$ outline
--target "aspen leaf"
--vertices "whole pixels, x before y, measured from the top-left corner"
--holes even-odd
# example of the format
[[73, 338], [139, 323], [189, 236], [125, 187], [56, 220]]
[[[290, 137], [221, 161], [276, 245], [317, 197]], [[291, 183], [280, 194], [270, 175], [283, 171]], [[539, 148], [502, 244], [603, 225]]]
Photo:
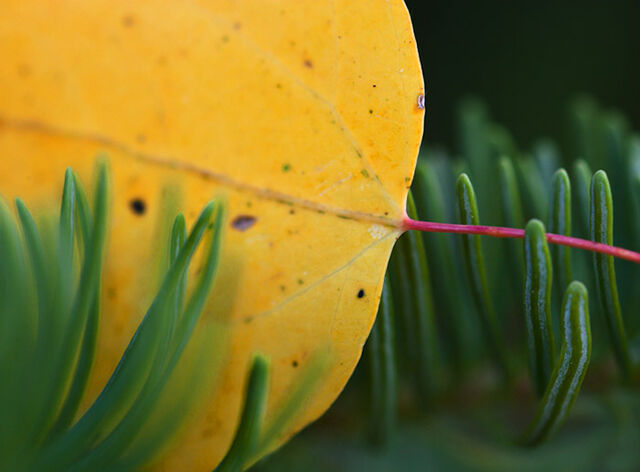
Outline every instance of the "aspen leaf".
[[238, 420], [248, 360], [256, 350], [271, 358], [272, 374], [269, 407], [277, 406], [295, 382], [301, 369], [319, 347], [330, 345], [331, 365], [315, 393], [282, 440], [322, 414], [341, 391], [359, 358], [376, 312], [389, 253], [400, 231], [408, 188], [411, 183], [423, 126], [424, 92], [420, 65], [408, 12], [401, 0], [279, 1], [275, 0], [127, 1], [100, 0], [43, 2], [26, 0], [3, 0], [0, 15], [0, 191], [7, 199], [19, 194], [30, 206], [47, 205], [59, 194], [65, 167], [70, 166], [88, 183], [97, 153], [107, 154], [112, 172], [111, 230], [107, 251], [98, 352], [88, 396], [95, 397], [113, 369], [153, 296], [153, 239], [163, 207], [162, 190], [173, 184], [183, 189], [181, 208], [190, 222], [213, 196], [224, 195], [229, 207], [222, 264], [207, 317], [221, 319], [229, 328], [229, 356], [210, 404], [159, 466], [159, 470], [210, 470], [226, 452]]

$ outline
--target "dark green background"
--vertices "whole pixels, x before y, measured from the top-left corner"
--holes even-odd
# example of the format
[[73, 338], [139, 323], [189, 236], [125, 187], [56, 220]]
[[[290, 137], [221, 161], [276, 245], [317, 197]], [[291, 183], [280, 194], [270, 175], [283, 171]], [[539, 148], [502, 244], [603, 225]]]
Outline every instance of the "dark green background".
[[522, 147], [528, 147], [534, 139], [544, 136], [559, 137], [566, 124], [567, 102], [578, 93], [591, 94], [604, 108], [617, 108], [626, 115], [634, 129], [640, 129], [640, 1], [520, 1], [406, 0], [412, 17], [421, 57], [427, 93], [426, 143], [451, 146], [456, 103], [466, 95], [475, 94], [486, 102], [494, 119], [512, 131]]

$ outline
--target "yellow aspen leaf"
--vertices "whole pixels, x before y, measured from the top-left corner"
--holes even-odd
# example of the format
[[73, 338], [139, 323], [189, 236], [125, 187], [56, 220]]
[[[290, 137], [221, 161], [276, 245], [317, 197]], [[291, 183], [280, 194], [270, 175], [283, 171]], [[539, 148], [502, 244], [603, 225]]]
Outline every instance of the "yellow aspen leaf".
[[408, 186], [411, 182], [423, 128], [424, 86], [409, 15], [402, 0], [309, 0], [73, 1], [3, 0], [0, 15], [0, 191], [7, 199], [19, 194], [31, 207], [55, 202], [67, 165], [89, 183], [96, 154], [108, 154], [112, 175], [111, 231], [107, 251], [101, 325], [96, 360], [87, 396], [95, 398], [114, 368], [153, 295], [153, 239], [167, 185], [179, 185], [183, 194], [181, 206], [189, 222], [214, 195], [225, 195], [229, 208], [221, 269], [214, 288], [215, 302], [204, 316], [220, 318], [230, 329], [228, 359], [208, 407], [159, 465], [157, 470], [210, 470], [225, 454], [237, 423], [248, 361], [256, 350], [272, 358], [272, 374], [269, 407], [279, 404], [298, 377], [299, 371], [320, 346], [330, 345], [332, 363], [320, 385], [282, 441], [322, 414], [337, 397], [355, 367], [375, 316], [389, 252], [400, 232]]

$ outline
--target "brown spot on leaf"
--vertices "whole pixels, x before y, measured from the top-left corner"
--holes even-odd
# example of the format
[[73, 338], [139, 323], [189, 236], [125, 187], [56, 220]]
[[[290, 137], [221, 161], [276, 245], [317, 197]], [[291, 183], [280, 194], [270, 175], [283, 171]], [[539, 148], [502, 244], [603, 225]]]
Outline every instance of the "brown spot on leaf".
[[303, 63], [305, 67], [310, 68], [310, 69], [313, 68], [313, 62], [309, 59], [305, 59]]
[[249, 215], [238, 215], [231, 223], [231, 227], [239, 231], [245, 231], [252, 227], [257, 221], [256, 217]]
[[31, 75], [31, 69], [28, 64], [20, 63], [22, 64], [18, 64], [17, 69], [18, 74], [22, 79], [26, 78]]
[[240, 22], [235, 22], [233, 25], [233, 29], [236, 30], [240, 30], [242, 27], [242, 23]]
[[131, 15], [126, 15], [122, 17], [122, 25], [127, 28], [131, 28], [135, 25], [136, 21], [135, 17]]

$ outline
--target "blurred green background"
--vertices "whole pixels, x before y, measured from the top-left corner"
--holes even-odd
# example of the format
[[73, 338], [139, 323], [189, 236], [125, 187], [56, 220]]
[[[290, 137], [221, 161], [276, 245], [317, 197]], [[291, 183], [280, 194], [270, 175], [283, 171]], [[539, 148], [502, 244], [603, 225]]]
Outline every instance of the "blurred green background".
[[534, 139], [547, 136], [560, 139], [559, 130], [565, 129], [567, 102], [577, 94], [588, 94], [606, 108], [617, 108], [626, 115], [633, 129], [640, 129], [640, 2], [636, 0], [532, 1], [510, 0], [406, 0], [412, 17], [426, 83], [427, 113], [424, 139], [431, 144], [452, 144], [455, 106], [462, 97], [472, 94], [484, 99], [494, 120], [510, 129], [520, 146], [528, 148]]

